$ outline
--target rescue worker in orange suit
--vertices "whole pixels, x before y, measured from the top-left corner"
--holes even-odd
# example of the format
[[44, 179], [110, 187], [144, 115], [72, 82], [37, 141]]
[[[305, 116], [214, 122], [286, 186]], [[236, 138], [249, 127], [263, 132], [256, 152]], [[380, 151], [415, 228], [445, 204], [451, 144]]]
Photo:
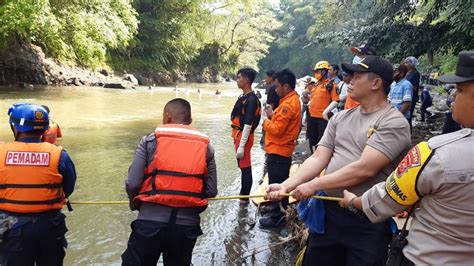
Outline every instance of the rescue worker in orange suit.
[[[57, 138], [61, 138], [62, 137], [62, 133], [60, 128], [58, 124], [50, 118], [49, 127], [45, 132], [42, 137], [42, 141], [52, 143], [50, 144], [55, 144], [57, 140]], [[42, 105], [46, 110], [48, 112], [48, 116], [50, 114], [50, 110], [48, 106], [44, 105]]]
[[[287, 179], [289, 175], [291, 164], [291, 159], [301, 127], [301, 105], [298, 94], [295, 90], [296, 78], [294, 73], [287, 69], [275, 73], [275, 79], [276, 91], [280, 98], [280, 102], [279, 106], [274, 112], [269, 104], [265, 111], [267, 117], [263, 123], [263, 127], [266, 131], [265, 144], [265, 151], [267, 154], [267, 164], [268, 168], [269, 184], [277, 183], [281, 183]], [[269, 210], [268, 216], [262, 218], [258, 221], [262, 227], [276, 227], [285, 224], [286, 221], [278, 203], [273, 208]], [[288, 198], [284, 198], [280, 203], [284, 209], [288, 204]]]
[[217, 177], [214, 150], [210, 144], [207, 136], [190, 126], [192, 121], [190, 103], [183, 99], [177, 98], [170, 101], [165, 105], [163, 115], [163, 125], [157, 127], [153, 133], [143, 137], [138, 145], [134, 159], [129, 169], [129, 173], [125, 183], [126, 191], [130, 200], [130, 206], [132, 210], [139, 210], [138, 217], [131, 225], [132, 231], [129, 239], [127, 248], [122, 255], [122, 265], [156, 265], [162, 253], [164, 265], [190, 265], [192, 260], [192, 252], [198, 236], [202, 234], [200, 223], [200, 213], [206, 209], [208, 203], [206, 198], [217, 196]]
[[67, 245], [65, 234], [68, 230], [65, 223], [65, 215], [60, 212], [68, 196], [73, 192], [76, 179], [75, 167], [67, 152], [60, 147], [40, 140], [49, 123], [48, 113], [42, 106], [23, 103], [18, 103], [11, 106], [8, 111], [10, 125], [14, 135], [15, 141], [8, 143], [0, 143], [0, 229], [2, 241], [0, 245], [0, 265], [62, 265]]
[[311, 153], [313, 153], [314, 146], [317, 145], [323, 135], [329, 119], [329, 114], [333, 109], [337, 107], [339, 99], [337, 92], [337, 84], [328, 77], [328, 71], [331, 67], [327, 61], [319, 61], [315, 66], [313, 70], [314, 76], [317, 81], [317, 85], [311, 92], [311, 100], [309, 104], [309, 109], [310, 117], [308, 121], [307, 132]]
[[345, 104], [344, 105], [344, 110], [350, 109], [356, 107], [360, 105], [360, 103], [352, 98], [350, 92], [348, 92]]
[[[257, 127], [260, 121], [261, 111], [261, 103], [251, 87], [256, 75], [256, 71], [250, 68], [243, 68], [238, 71], [237, 80], [237, 86], [241, 89], [243, 93], [237, 100], [232, 111], [231, 116], [232, 137], [234, 141], [238, 166], [241, 170], [241, 184], [240, 195], [249, 195], [251, 190], [252, 184], [251, 151], [254, 141], [254, 131]], [[241, 200], [240, 203], [248, 203], [248, 199], [246, 200]]]

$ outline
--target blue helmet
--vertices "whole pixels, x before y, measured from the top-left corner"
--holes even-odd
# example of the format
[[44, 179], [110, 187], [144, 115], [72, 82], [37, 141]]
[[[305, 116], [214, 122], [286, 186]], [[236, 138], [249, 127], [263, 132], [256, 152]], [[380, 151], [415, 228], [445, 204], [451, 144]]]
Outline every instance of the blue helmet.
[[9, 119], [9, 123], [19, 132], [25, 132], [35, 130], [47, 130], [49, 126], [49, 118], [48, 113], [45, 108], [40, 105], [31, 104], [27, 103], [14, 103], [8, 110]]

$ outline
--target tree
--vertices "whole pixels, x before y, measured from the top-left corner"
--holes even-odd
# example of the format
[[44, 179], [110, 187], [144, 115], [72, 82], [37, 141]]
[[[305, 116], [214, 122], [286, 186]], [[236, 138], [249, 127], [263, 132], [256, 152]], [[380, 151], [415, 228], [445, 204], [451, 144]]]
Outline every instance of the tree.
[[[457, 53], [464, 49], [472, 49], [474, 45], [472, 41], [474, 36], [473, 27], [474, 29], [473, 2], [468, 0], [400, 0], [390, 1], [386, 0], [376, 1], [359, 0], [355, 1], [339, 0], [338, 5], [348, 14], [353, 14], [356, 19], [347, 25], [336, 29], [345, 38], [337, 38], [337, 43], [342, 44], [366, 42], [370, 43], [376, 47], [378, 52], [391, 59], [397, 61], [408, 55], [419, 56], [427, 53], [431, 59], [434, 52], [445, 53]], [[327, 32], [319, 35], [313, 35], [314, 41], [327, 39], [332, 32]]]
[[[344, 21], [344, 17], [339, 17], [337, 13], [332, 13], [328, 10], [333, 10], [332, 1], [294, 0], [285, 0], [280, 2], [280, 7], [276, 11], [278, 20], [280, 20], [282, 25], [275, 34], [276, 40], [271, 44], [269, 55], [260, 62], [260, 68], [264, 70], [289, 68], [294, 71], [297, 76], [302, 76], [311, 74], [310, 70], [319, 60], [327, 60], [333, 63], [339, 63], [350, 60], [349, 47], [335, 44], [329, 34], [326, 39], [314, 40], [313, 36], [322, 34], [328, 32], [337, 23]], [[333, 37], [339, 33], [332, 33]]]
[[246, 66], [258, 69], [258, 63], [268, 52], [269, 44], [273, 39], [272, 32], [280, 26], [273, 13], [266, 2], [260, 1], [228, 1], [230, 2], [215, 3], [213, 8], [208, 8], [208, 13], [210, 17], [206, 35], [208, 36], [193, 63], [196, 68], [201, 71], [207, 68], [214, 74], [217, 72], [234, 73], [239, 68]]
[[37, 44], [42, 47], [46, 53], [61, 60], [68, 60], [86, 66], [96, 66], [105, 62], [107, 50], [128, 46], [130, 40], [136, 32], [138, 21], [135, 12], [128, 0], [108, 0], [78, 1], [66, 0], [62, 1], [56, 0], [26, 0], [22, 1], [6, 0], [0, 3], [0, 47], [4, 48], [18, 41]]

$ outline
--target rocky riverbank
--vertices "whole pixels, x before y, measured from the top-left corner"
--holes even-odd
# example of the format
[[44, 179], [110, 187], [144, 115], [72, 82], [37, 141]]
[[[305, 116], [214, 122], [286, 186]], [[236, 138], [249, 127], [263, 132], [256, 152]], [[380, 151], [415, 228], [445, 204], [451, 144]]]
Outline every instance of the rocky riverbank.
[[40, 47], [30, 44], [21, 43], [7, 49], [0, 54], [0, 86], [5, 86], [12, 85], [26, 87], [37, 85], [76, 86], [97, 86], [118, 89], [132, 89], [138, 86], [169, 85], [179, 82], [218, 82], [219, 78], [201, 74], [185, 73], [173, 76], [168, 74], [149, 71], [131, 71], [128, 73], [125, 71], [114, 72], [111, 68], [100, 68], [92, 70], [76, 66], [63, 64], [47, 56]]

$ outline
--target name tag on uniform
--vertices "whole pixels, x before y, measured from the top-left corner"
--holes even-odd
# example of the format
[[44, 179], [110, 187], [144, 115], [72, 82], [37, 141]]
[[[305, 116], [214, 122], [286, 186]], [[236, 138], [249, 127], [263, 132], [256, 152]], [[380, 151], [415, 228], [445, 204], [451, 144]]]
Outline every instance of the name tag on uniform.
[[12, 151], [8, 151], [6, 155], [6, 158], [5, 165], [10, 165], [33, 166], [49, 166], [50, 164], [50, 153], [46, 152], [26, 152]]

